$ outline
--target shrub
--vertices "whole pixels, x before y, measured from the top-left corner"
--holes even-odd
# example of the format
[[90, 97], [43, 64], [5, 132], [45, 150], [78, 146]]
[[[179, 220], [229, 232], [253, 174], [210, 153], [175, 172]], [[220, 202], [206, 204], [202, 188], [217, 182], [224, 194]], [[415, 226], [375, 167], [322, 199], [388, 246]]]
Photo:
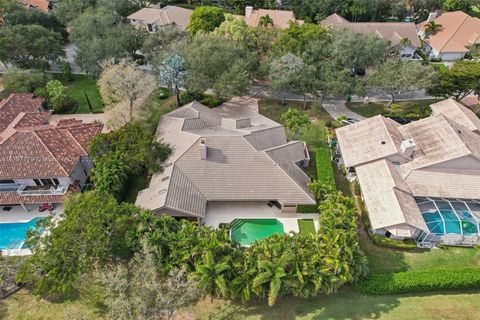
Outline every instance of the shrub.
[[375, 274], [366, 279], [353, 284], [353, 289], [363, 292], [373, 294], [389, 294], [425, 292], [437, 290], [480, 289], [480, 268], [457, 268], [455, 269], [427, 269], [394, 273], [392, 274]]
[[32, 70], [20, 70], [13, 68], [6, 72], [3, 76], [3, 82], [4, 90], [10, 93], [14, 92], [21, 93], [32, 93], [36, 90], [45, 86], [51, 79], [51, 75], [43, 72]]
[[199, 101], [203, 99], [205, 97], [201, 94], [187, 91], [186, 92], [182, 92], [180, 95], [181, 104], [184, 105], [194, 101]]
[[167, 88], [162, 87], [158, 89], [156, 93], [157, 98], [162, 100], [165, 99], [166, 99], [171, 96], [171, 93], [169, 89]]
[[382, 235], [376, 234], [371, 234], [370, 237], [371, 241], [375, 244], [379, 246], [394, 249], [407, 250], [411, 250], [416, 248], [417, 247], [414, 241], [404, 241], [392, 239]]
[[358, 180], [355, 180], [353, 183], [353, 191], [356, 196], [359, 196], [360, 194], [360, 186], [358, 182]]
[[317, 213], [318, 211], [318, 205], [316, 204], [314, 205], [298, 205], [297, 208], [297, 213]]
[[326, 147], [322, 147], [317, 149], [316, 156], [316, 164], [318, 180], [325, 183], [335, 186], [334, 172], [332, 167], [330, 150]]
[[200, 104], [201, 103], [212, 108], [216, 107], [222, 104], [223, 102], [223, 100], [218, 98], [216, 98], [213, 96], [208, 96], [208, 95], [206, 96], [200, 100]]

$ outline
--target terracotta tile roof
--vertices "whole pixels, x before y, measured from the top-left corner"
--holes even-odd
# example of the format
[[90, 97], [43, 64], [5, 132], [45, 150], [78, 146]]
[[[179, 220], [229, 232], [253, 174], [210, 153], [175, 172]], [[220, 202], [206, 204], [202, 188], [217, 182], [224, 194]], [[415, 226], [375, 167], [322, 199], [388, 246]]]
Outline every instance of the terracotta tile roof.
[[0, 103], [1, 126], [0, 139], [0, 179], [14, 179], [31, 178], [29, 179], [56, 177], [66, 177], [70, 176], [81, 157], [87, 155], [87, 146], [89, 142], [97, 133], [101, 132], [103, 125], [95, 123], [84, 123], [75, 119], [63, 119], [55, 125], [48, 125], [49, 112], [37, 112], [43, 102], [39, 99], [33, 98], [33, 94], [13, 94]]
[[37, 112], [35, 113], [24, 113], [22, 117], [16, 123], [13, 127], [16, 129], [30, 127], [35, 127], [44, 125], [48, 124], [48, 120], [51, 114], [50, 112]]
[[347, 28], [359, 33], [368, 34], [372, 33], [386, 40], [390, 41], [391, 45], [394, 46], [399, 45], [401, 40], [407, 37], [410, 41], [412, 46], [417, 48], [421, 47], [420, 41], [418, 37], [414, 23], [394, 22], [360, 22], [354, 23], [347, 20], [336, 14], [333, 14], [321, 21], [321, 25], [326, 27]]
[[49, 0], [23, 0], [24, 5], [28, 8], [34, 8], [44, 12], [49, 12]]
[[[453, 12], [446, 12], [437, 17], [434, 21], [443, 26], [435, 35], [431, 35], [426, 41], [429, 45], [440, 53], [455, 52], [467, 52], [469, 51], [468, 47], [474, 44], [480, 44], [480, 18], [472, 17], [461, 11], [455, 11]], [[422, 29], [426, 26], [426, 21], [416, 26], [420, 29]]]
[[22, 112], [29, 113], [33, 113], [37, 112], [41, 110], [43, 101], [41, 99], [33, 98], [33, 94], [29, 93], [17, 93], [10, 95], [5, 99], [0, 102], [0, 133], [5, 130], [18, 115], [18, 114]]
[[53, 203], [63, 203], [65, 195], [52, 195], [30, 196], [22, 196], [15, 192], [0, 192], [0, 205], [15, 205], [20, 203], [27, 204], [32, 204]]
[[251, 26], [256, 27], [260, 25], [260, 18], [267, 15], [273, 20], [273, 27], [279, 29], [283, 29], [288, 28], [290, 21], [294, 22], [303, 23], [302, 19], [297, 21], [293, 12], [294, 11], [280, 10], [259, 9], [257, 10], [253, 10], [249, 17], [245, 17], [245, 22]]

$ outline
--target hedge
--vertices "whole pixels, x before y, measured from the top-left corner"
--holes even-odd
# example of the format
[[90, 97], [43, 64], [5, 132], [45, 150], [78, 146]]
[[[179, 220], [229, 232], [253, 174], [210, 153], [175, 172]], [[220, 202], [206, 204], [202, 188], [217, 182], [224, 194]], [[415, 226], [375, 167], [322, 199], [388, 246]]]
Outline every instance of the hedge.
[[316, 159], [317, 179], [322, 182], [327, 183], [336, 188], [335, 182], [331, 159], [331, 154], [329, 148], [323, 147], [319, 147], [316, 152]]
[[366, 293], [373, 294], [388, 294], [411, 293], [427, 292], [441, 290], [449, 290], [480, 289], [480, 268], [458, 268], [454, 269], [427, 269], [394, 273], [390, 274], [383, 274], [373, 275], [368, 278], [352, 284], [353, 289]]
[[372, 242], [377, 245], [383, 247], [394, 249], [407, 250], [411, 250], [416, 248], [417, 247], [414, 241], [405, 241], [395, 240], [382, 235], [374, 234], [369, 235], [369, 236]]

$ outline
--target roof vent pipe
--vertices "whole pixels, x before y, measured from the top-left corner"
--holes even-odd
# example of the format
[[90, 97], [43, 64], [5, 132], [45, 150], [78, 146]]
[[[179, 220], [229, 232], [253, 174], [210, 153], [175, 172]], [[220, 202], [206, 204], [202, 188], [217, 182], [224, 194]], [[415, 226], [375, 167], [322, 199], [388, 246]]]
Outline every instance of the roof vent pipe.
[[199, 144], [200, 160], [206, 160], [207, 158], [207, 150], [206, 141], [203, 137], [201, 140], [200, 138]]

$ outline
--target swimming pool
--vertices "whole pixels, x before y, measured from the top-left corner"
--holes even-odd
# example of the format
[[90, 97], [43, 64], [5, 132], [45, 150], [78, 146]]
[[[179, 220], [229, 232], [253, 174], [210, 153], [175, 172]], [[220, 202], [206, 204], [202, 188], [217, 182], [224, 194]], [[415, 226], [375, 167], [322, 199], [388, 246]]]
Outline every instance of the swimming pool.
[[468, 235], [479, 234], [480, 203], [476, 201], [470, 201], [439, 199], [417, 199], [417, 204], [420, 210], [430, 232], [441, 235], [442, 234], [459, 234]]
[[232, 222], [231, 227], [231, 239], [236, 242], [242, 245], [250, 245], [254, 242], [270, 236], [274, 234], [284, 234], [284, 229], [282, 223], [276, 219], [237, 219]]
[[34, 229], [38, 221], [45, 219], [37, 217], [25, 223], [0, 223], [0, 250], [11, 249], [19, 249], [24, 248], [24, 243], [26, 239], [27, 231]]

